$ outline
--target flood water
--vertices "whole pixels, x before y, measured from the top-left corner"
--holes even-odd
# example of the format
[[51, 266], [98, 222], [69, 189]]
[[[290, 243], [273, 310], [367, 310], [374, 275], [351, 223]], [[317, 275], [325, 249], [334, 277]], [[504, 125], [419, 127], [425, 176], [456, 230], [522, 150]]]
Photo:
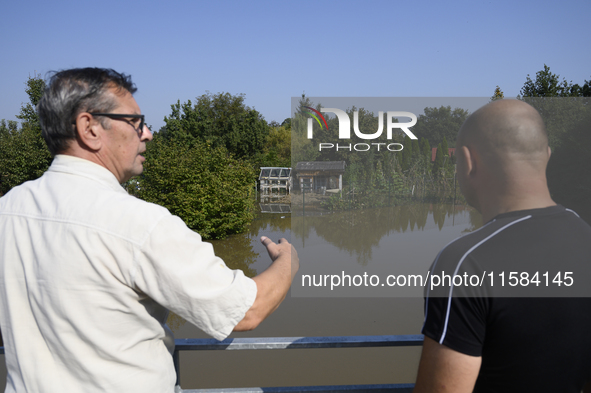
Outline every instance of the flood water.
[[[247, 233], [212, 242], [216, 251], [231, 268], [244, 270], [247, 275], [252, 276], [264, 270], [270, 261], [258, 238], [264, 235], [275, 241], [282, 237], [289, 238], [300, 256], [300, 271], [294, 281], [291, 292], [277, 311], [252, 332], [234, 333], [230, 337], [280, 337], [420, 334], [423, 316], [422, 288], [399, 292], [386, 286], [336, 288], [302, 285], [302, 275], [335, 274], [361, 275], [365, 272], [383, 277], [388, 274], [403, 274], [426, 271], [441, 248], [454, 239], [481, 226], [481, 218], [478, 213], [463, 206], [415, 203], [410, 205], [330, 214], [311, 207], [293, 212], [259, 213]], [[196, 388], [397, 383], [411, 383], [415, 381], [421, 347], [401, 348], [380, 348], [232, 351], [194, 351], [181, 353], [181, 384], [184, 389]], [[169, 324], [177, 338], [208, 338], [205, 334], [176, 315], [170, 315]], [[3, 368], [0, 382], [5, 383], [5, 372]]]

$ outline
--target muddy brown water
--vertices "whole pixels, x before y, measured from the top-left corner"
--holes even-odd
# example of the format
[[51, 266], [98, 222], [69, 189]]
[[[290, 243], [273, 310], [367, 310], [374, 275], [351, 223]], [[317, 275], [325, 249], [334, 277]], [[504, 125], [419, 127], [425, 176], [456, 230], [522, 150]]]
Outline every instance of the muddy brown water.
[[[252, 332], [234, 333], [230, 337], [281, 337], [419, 334], [423, 318], [422, 288], [399, 293], [388, 286], [333, 288], [302, 285], [302, 275], [336, 274], [361, 275], [365, 272], [384, 278], [387, 274], [406, 274], [427, 269], [440, 249], [453, 239], [480, 226], [481, 220], [479, 213], [462, 206], [416, 203], [411, 205], [329, 214], [309, 206], [304, 213], [300, 210], [289, 213], [259, 213], [247, 233], [212, 242], [216, 251], [231, 268], [242, 269], [249, 277], [265, 269], [270, 264], [266, 251], [258, 239], [264, 235], [276, 241], [282, 237], [288, 238], [298, 251], [301, 266], [290, 293], [278, 310]], [[400, 348], [369, 348], [225, 351], [194, 351], [181, 353], [181, 384], [183, 388], [199, 388], [396, 383], [411, 383], [415, 381], [421, 347]], [[205, 334], [178, 316], [170, 315], [169, 324], [177, 338], [208, 338]], [[6, 382], [5, 364], [0, 362], [0, 386]]]

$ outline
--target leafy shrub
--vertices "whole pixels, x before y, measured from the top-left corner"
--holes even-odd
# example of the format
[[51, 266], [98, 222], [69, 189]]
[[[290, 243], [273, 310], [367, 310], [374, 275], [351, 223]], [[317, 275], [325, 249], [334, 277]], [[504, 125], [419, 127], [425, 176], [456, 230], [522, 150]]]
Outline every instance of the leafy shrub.
[[231, 157], [224, 147], [212, 148], [205, 143], [195, 142], [190, 145], [180, 143], [174, 140], [166, 140], [157, 134], [148, 146], [143, 174], [135, 183], [131, 182], [128, 187], [132, 193], [144, 200], [162, 205], [172, 213], [182, 218], [188, 227], [200, 233], [204, 239], [218, 239], [244, 231], [253, 218], [255, 201], [253, 196], [256, 176], [251, 166]]

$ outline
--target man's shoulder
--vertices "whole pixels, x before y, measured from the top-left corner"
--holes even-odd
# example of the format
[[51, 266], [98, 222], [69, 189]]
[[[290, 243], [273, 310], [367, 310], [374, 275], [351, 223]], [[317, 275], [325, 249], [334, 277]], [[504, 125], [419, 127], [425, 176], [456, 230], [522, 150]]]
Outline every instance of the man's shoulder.
[[[98, 190], [86, 190], [76, 198], [76, 207], [66, 212], [72, 221], [76, 221], [82, 225], [87, 225], [106, 232], [137, 241], [145, 238], [162, 219], [172, 216], [170, 212], [162, 206], [142, 200], [121, 190], [105, 188]], [[85, 199], [90, 197], [94, 198], [92, 203], [88, 203]]]
[[112, 182], [106, 173], [87, 171], [73, 172], [49, 170], [38, 179], [24, 183], [12, 189], [0, 199], [0, 214], [7, 216], [20, 217], [39, 222], [60, 223], [92, 229], [122, 237], [138, 240], [145, 237], [163, 218], [172, 216], [168, 210], [162, 206], [144, 201], [127, 193], [116, 181]]
[[[478, 229], [454, 240], [444, 247], [440, 253], [439, 258], [460, 261], [466, 254], [470, 254], [478, 249], [486, 249], [486, 253], [495, 254], [495, 250], [501, 252], [504, 250], [496, 246], [500, 243], [507, 247], [513, 244], [517, 247], [527, 245], [529, 240], [533, 243], [540, 243], [540, 239], [545, 239], [545, 243], [549, 246], [566, 237], [591, 246], [591, 227], [573, 211], [560, 205], [546, 208], [516, 211], [499, 215]], [[588, 238], [588, 242], [583, 241]]]
[[[444, 248], [435, 259], [430, 271], [431, 276], [438, 278], [447, 275], [461, 275], [465, 281], [470, 278], [470, 285], [458, 278], [456, 282], [463, 285], [453, 285], [454, 295], [471, 296], [495, 296], [508, 297], [531, 296], [568, 296], [573, 297], [588, 296], [591, 292], [584, 283], [591, 279], [591, 267], [588, 262], [588, 257], [591, 253], [591, 228], [573, 212], [561, 206], [553, 206], [549, 208], [528, 210], [499, 215], [479, 229], [453, 241]], [[439, 287], [438, 291], [431, 292], [430, 296], [449, 296], [451, 284], [447, 281], [448, 285]], [[562, 285], [554, 284], [561, 280], [569, 284], [574, 280], [576, 285]]]
[[432, 268], [441, 271], [442, 269], [448, 272], [451, 270], [452, 274], [458, 264], [462, 262], [469, 254], [495, 235], [499, 229], [503, 227], [505, 223], [499, 222], [492, 220], [474, 231], [455, 239], [446, 245], [438, 254], [433, 264]]
[[148, 202], [127, 193], [117, 192], [108, 192], [103, 195], [101, 199], [103, 200], [100, 206], [97, 206], [98, 209], [111, 210], [117, 211], [117, 214], [122, 218], [127, 217], [142, 220], [158, 220], [164, 216], [171, 216], [170, 212], [164, 207], [154, 203]]

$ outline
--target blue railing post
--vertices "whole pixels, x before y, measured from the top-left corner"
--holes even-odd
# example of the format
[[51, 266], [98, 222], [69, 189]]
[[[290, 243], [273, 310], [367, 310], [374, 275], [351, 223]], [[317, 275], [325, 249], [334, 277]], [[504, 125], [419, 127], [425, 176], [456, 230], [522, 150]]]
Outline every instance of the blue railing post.
[[180, 359], [179, 350], [175, 348], [173, 355], [173, 358], [174, 366], [176, 374], [176, 385], [179, 386], [180, 386]]

